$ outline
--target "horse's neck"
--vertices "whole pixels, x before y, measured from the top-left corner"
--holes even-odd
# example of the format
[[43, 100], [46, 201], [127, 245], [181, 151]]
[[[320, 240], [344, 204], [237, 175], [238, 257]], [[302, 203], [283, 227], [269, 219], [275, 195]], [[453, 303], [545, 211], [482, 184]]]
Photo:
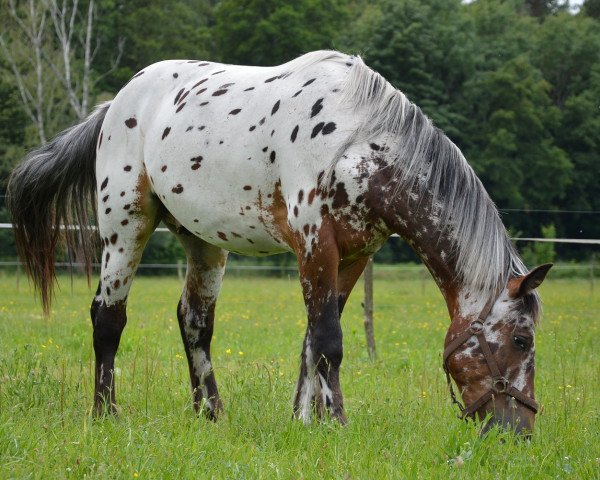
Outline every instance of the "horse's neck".
[[451, 236], [451, 229], [442, 230], [440, 224], [444, 206], [439, 204], [433, 205], [430, 197], [420, 198], [416, 195], [403, 192], [394, 195], [394, 184], [383, 175], [377, 180], [377, 173], [371, 181], [371, 192], [374, 198], [384, 198], [384, 202], [378, 201], [375, 208], [390, 230], [403, 238], [412, 248], [428, 268], [446, 301], [450, 316], [454, 317], [461, 312], [478, 309], [479, 305], [474, 299], [481, 298], [481, 293], [474, 291], [461, 281], [455, 260], [457, 247]]

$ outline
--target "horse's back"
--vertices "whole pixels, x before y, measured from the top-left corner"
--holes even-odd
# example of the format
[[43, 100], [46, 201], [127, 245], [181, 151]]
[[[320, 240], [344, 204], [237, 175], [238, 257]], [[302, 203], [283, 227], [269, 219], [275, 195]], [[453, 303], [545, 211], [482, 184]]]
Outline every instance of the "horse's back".
[[103, 135], [112, 145], [99, 150], [98, 171], [99, 182], [113, 171], [122, 171], [121, 182], [126, 180], [123, 169], [130, 165], [132, 170], [147, 175], [149, 187], [175, 219], [188, 230], [208, 241], [242, 253], [265, 254], [290, 249], [279, 224], [286, 220], [292, 200], [300, 191], [309, 192], [331, 164], [334, 155], [345, 142], [355, 126], [355, 120], [341, 104], [342, 88], [353, 58], [334, 52], [314, 52], [284, 65], [272, 67], [250, 67], [198, 61], [166, 61], [151, 66], [136, 75], [117, 97], [105, 122]]

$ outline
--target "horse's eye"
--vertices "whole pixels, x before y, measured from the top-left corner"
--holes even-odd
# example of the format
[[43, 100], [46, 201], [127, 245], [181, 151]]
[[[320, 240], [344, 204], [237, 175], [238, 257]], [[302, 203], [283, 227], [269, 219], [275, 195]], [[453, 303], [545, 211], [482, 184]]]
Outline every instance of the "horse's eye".
[[514, 335], [513, 338], [513, 342], [515, 346], [519, 349], [523, 351], [525, 351], [529, 348], [531, 343], [531, 339], [522, 336]]

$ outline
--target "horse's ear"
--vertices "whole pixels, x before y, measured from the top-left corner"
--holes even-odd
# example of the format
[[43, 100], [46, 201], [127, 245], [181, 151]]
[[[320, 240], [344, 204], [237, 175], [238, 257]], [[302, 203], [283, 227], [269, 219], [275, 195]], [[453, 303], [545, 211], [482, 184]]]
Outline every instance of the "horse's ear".
[[521, 297], [530, 293], [542, 283], [553, 264], [549, 263], [537, 267], [527, 274], [514, 278], [509, 281], [507, 286], [509, 295], [512, 298], [516, 298]]

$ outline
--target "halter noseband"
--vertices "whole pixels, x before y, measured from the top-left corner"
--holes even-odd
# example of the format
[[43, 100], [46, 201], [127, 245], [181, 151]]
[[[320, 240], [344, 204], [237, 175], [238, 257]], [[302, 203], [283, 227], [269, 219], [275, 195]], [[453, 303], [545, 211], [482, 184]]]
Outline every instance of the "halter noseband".
[[[493, 307], [495, 301], [490, 301], [486, 305], [476, 320], [472, 322], [467, 330], [451, 341], [445, 349], [443, 355], [443, 366], [450, 392], [452, 402], [458, 406], [460, 410], [460, 418], [473, 417], [476, 411], [483, 406], [496, 395], [503, 394], [510, 396], [527, 407], [535, 413], [538, 413], [538, 405], [536, 401], [514, 387], [505, 376], [501, 374], [498, 364], [484, 335], [484, 324]], [[457, 398], [453, 389], [450, 375], [447, 363], [448, 359], [455, 351], [459, 347], [473, 336], [477, 337], [488, 366], [492, 375], [492, 387], [477, 400], [469, 406], [463, 406]]]

